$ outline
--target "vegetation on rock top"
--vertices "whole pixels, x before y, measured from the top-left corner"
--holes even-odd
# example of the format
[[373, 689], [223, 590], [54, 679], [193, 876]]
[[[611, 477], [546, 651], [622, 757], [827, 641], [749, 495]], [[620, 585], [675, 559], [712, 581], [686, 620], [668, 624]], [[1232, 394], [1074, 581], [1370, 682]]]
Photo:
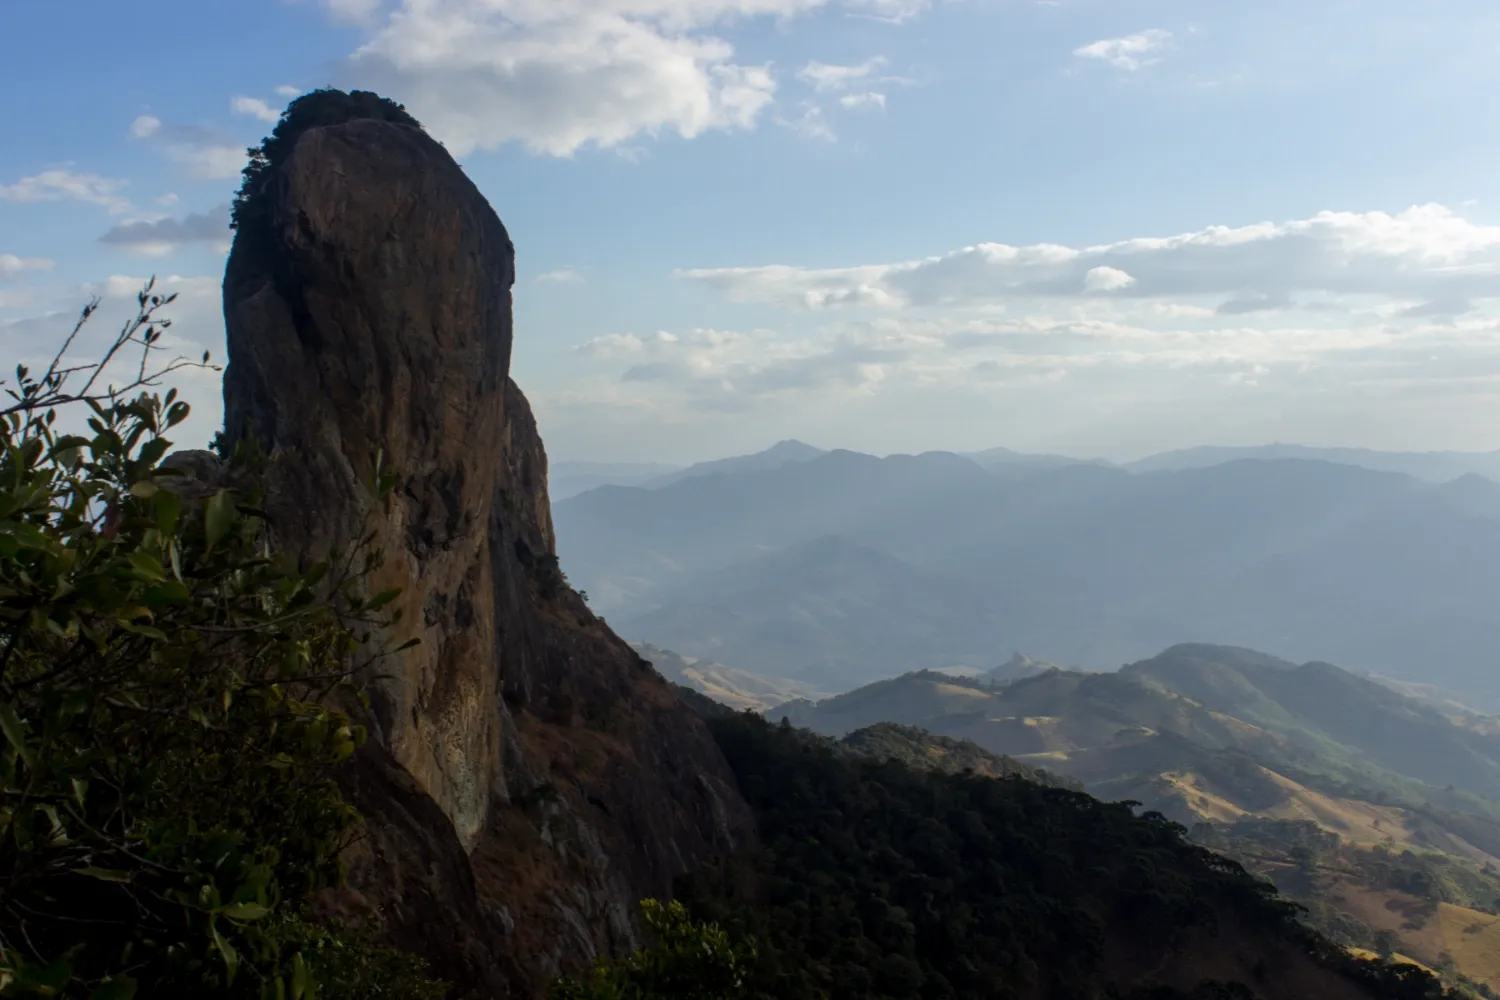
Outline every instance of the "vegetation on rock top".
[[242, 172], [242, 183], [231, 207], [231, 229], [248, 229], [264, 221], [267, 198], [264, 189], [266, 179], [290, 154], [298, 138], [309, 129], [337, 125], [359, 119], [372, 119], [420, 128], [420, 123], [407, 112], [404, 106], [371, 92], [357, 90], [349, 92], [324, 87], [291, 100], [269, 136], [259, 145], [247, 149], [248, 161]]

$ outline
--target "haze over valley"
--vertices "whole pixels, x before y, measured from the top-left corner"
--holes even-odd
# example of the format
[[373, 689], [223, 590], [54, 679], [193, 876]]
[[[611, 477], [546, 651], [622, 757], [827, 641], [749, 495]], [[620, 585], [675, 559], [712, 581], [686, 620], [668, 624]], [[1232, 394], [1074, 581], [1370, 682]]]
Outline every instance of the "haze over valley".
[[720, 461], [629, 486], [602, 486], [560, 501], [554, 509], [563, 568], [598, 610], [629, 637], [746, 669], [840, 690], [916, 668], [992, 668], [1016, 651], [1089, 669], [1112, 669], [1180, 642], [1228, 643], [1438, 684], [1485, 699], [1500, 696], [1500, 634], [1491, 599], [1500, 584], [1500, 485], [1483, 475], [1497, 459], [1491, 454], [1411, 455], [1276, 447], [1157, 456], [1126, 467], [1000, 452], [878, 457], [785, 443], [753, 457]]

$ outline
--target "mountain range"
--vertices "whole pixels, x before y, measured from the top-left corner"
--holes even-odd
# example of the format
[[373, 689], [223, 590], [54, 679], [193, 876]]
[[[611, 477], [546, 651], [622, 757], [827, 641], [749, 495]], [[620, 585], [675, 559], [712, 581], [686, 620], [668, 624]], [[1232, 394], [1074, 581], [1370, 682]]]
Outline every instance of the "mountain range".
[[833, 450], [779, 464], [686, 476], [658, 488], [605, 486], [559, 502], [554, 509], [561, 564], [599, 612], [630, 638], [835, 690], [919, 668], [991, 667], [1011, 648], [1091, 669], [1111, 669], [1178, 642], [1227, 642], [1299, 659], [1357, 663], [1374, 672], [1490, 697], [1500, 694], [1500, 636], [1490, 596], [1500, 590], [1500, 484], [1472, 473], [1446, 482], [1318, 459], [1237, 459], [1204, 467], [1138, 472], [1096, 464], [1043, 464], [1022, 475], [998, 475], [972, 457], [940, 452], [884, 457]]
[[[1019, 475], [1076, 465], [1121, 468], [1131, 472], [1171, 471], [1212, 466], [1242, 459], [1294, 459], [1324, 461], [1408, 475], [1431, 482], [1443, 482], [1473, 474], [1500, 481], [1500, 452], [1396, 452], [1346, 447], [1320, 447], [1278, 443], [1259, 446], [1204, 446], [1168, 451], [1123, 463], [1053, 454], [1026, 453], [1003, 447], [959, 453], [987, 469], [1000, 475]], [[757, 453], [695, 463], [689, 466], [644, 462], [600, 462], [563, 460], [552, 463], [549, 482], [557, 500], [605, 485], [659, 487], [694, 476], [770, 469], [789, 462], [809, 460], [826, 451], [790, 438]]]
[[[796, 700], [765, 714], [843, 741], [894, 724], [907, 736], [888, 755], [910, 760], [924, 743], [917, 733], [968, 744], [1005, 760], [1076, 780], [1101, 800], [1134, 800], [1193, 829], [1194, 837], [1266, 874], [1310, 908], [1317, 922], [1355, 946], [1368, 946], [1382, 930], [1397, 936], [1406, 954], [1493, 988], [1500, 985], [1500, 720], [1466, 711], [1452, 714], [1328, 663], [1296, 664], [1245, 649], [1185, 644], [1111, 673], [1050, 670], [999, 683], [917, 671], [821, 701]], [[1460, 919], [1467, 935], [1450, 927]]]

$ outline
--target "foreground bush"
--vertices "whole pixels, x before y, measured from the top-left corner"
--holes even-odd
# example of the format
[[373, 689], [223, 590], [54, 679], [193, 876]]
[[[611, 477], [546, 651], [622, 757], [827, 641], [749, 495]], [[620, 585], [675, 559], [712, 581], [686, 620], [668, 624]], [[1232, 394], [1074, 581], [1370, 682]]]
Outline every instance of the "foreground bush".
[[646, 922], [654, 938], [652, 945], [619, 962], [600, 961], [579, 979], [556, 981], [548, 992], [548, 1000], [742, 1000], [757, 995], [749, 985], [755, 956], [753, 948], [732, 941], [727, 933], [716, 924], [692, 920], [680, 902], [663, 903], [650, 898], [642, 903]]
[[[365, 734], [326, 698], [363, 665], [355, 659], [387, 623], [380, 610], [396, 595], [360, 596], [375, 557], [360, 551], [304, 568], [270, 550], [253, 492], [220, 485], [191, 489], [161, 462], [172, 446], [165, 435], [189, 413], [174, 391], [155, 395], [148, 365], [164, 324], [153, 313], [168, 302], [146, 287], [137, 319], [125, 327], [99, 365], [69, 368], [60, 355], [38, 376], [19, 366], [0, 420], [0, 995], [109, 998], [441, 996], [409, 959], [301, 920], [304, 903], [340, 878], [338, 856], [359, 820], [332, 783], [332, 770], [356, 751]], [[142, 353], [133, 395], [97, 388], [106, 367], [132, 348]], [[400, 994], [360, 986], [348, 968], [352, 955], [365, 974], [387, 969]], [[230, 461], [225, 482], [250, 482], [257, 458], [245, 449]], [[87, 419], [87, 434], [61, 433], [71, 409]]]

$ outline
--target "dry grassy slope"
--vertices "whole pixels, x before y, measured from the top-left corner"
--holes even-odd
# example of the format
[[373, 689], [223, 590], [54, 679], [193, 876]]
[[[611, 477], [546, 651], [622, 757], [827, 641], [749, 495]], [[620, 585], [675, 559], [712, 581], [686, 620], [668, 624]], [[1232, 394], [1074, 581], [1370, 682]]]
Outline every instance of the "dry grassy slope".
[[[1500, 861], [1453, 833], [1415, 833], [1407, 810], [1324, 793], [1266, 766], [1264, 760], [1277, 760], [1288, 745], [1286, 736], [1177, 692], [1140, 685], [1123, 676], [1053, 671], [997, 688], [923, 671], [880, 683], [813, 705], [800, 703], [775, 710], [771, 715], [788, 714], [793, 722], [836, 736], [883, 720], [914, 725], [1083, 780], [1105, 797], [1133, 798], [1189, 824], [1199, 820], [1226, 822], [1247, 814], [1311, 821], [1355, 844], [1439, 850], [1483, 864]], [[1211, 758], [1221, 748], [1244, 749], [1263, 762], [1236, 765], [1225, 783], [1223, 762]]]
[[824, 698], [828, 693], [819, 691], [806, 684], [785, 678], [762, 675], [703, 658], [687, 656], [646, 643], [631, 643], [632, 648], [670, 682], [692, 689], [738, 711], [750, 710], [762, 712], [795, 698]]
[[[1412, 957], [1399, 952], [1394, 952], [1391, 956], [1392, 961], [1397, 963], [1414, 965], [1432, 974], [1436, 974], [1435, 970]], [[1373, 959], [1378, 957], [1377, 953], [1368, 949], [1360, 948], [1349, 948], [1350, 952], [1360, 958]]]
[[[1500, 866], [1500, 860], [1451, 833], [1442, 844], [1416, 836], [1411, 828], [1408, 810], [1324, 794], [1262, 766], [1264, 777], [1284, 790], [1286, 800], [1272, 807], [1252, 810], [1235, 801], [1234, 793], [1193, 772], [1167, 772], [1142, 780], [1135, 790], [1135, 797], [1166, 812], [1187, 825], [1199, 820], [1224, 824], [1251, 815], [1277, 819], [1310, 821], [1357, 847], [1384, 846], [1393, 850], [1441, 851], [1476, 863]], [[1024, 756], [1023, 761], [1041, 766], [1066, 758], [1051, 754]]]
[[[1325, 879], [1328, 900], [1374, 929], [1393, 932], [1400, 948], [1398, 956], [1433, 971], [1445, 953], [1451, 956], [1458, 972], [1470, 979], [1500, 990], [1500, 918], [1450, 903], [1438, 903], [1436, 913], [1426, 914], [1422, 901], [1405, 893], [1359, 885], [1345, 876], [1336, 875]], [[1312, 821], [1357, 846], [1369, 847], [1382, 844], [1393, 850], [1430, 850], [1432, 845], [1419, 842], [1408, 827], [1407, 810], [1325, 795], [1267, 770], [1267, 775], [1285, 788], [1289, 798], [1282, 804], [1253, 814], [1270, 818]], [[1251, 813], [1235, 803], [1230, 794], [1193, 773], [1168, 773], [1142, 783], [1136, 797], [1148, 803], [1180, 796], [1197, 818], [1226, 824]], [[1491, 856], [1454, 836], [1445, 846], [1447, 853], [1467, 857], [1479, 864], [1498, 862]], [[1254, 866], [1276, 881], [1280, 865], [1264, 864]], [[1028, 763], [1041, 764], [1037, 754], [1023, 759]], [[1179, 821], [1193, 818], [1178, 814]]]
[[1445, 953], [1451, 956], [1459, 972], [1477, 982], [1500, 990], [1500, 918], [1463, 907], [1445, 903], [1438, 904], [1435, 912], [1429, 912], [1420, 899], [1400, 892], [1371, 889], [1336, 881], [1328, 889], [1343, 909], [1375, 929], [1390, 931], [1399, 943], [1399, 951], [1420, 965], [1436, 969]]

